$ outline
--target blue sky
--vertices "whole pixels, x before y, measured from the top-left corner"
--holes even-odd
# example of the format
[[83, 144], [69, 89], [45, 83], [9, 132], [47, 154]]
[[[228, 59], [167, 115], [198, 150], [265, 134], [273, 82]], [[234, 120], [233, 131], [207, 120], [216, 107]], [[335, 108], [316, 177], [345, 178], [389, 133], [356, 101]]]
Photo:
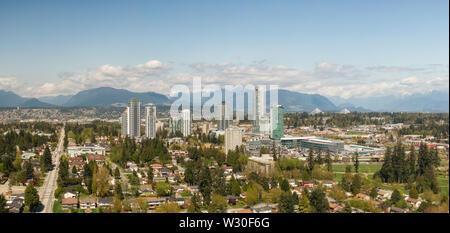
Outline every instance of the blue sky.
[[[255, 84], [261, 82], [274, 83], [292, 90], [344, 97], [358, 96], [354, 83], [370, 89], [370, 85], [384, 83], [378, 91], [368, 95], [407, 94], [414, 92], [426, 92], [448, 86], [449, 42], [449, 0], [409, 1], [320, 0], [314, 1], [103, 1], [36, 1], [2, 0], [0, 4], [0, 89], [12, 90], [21, 94], [35, 96], [65, 94], [110, 83], [135, 91], [157, 91], [168, 92], [170, 85], [187, 82], [190, 76], [201, 76], [215, 82], [248, 79]], [[416, 83], [417, 87], [394, 88], [388, 93], [383, 93], [382, 88], [390, 85], [403, 85], [406, 81]], [[159, 66], [142, 67], [150, 61], [159, 62]], [[342, 90], [350, 90], [344, 95]]]

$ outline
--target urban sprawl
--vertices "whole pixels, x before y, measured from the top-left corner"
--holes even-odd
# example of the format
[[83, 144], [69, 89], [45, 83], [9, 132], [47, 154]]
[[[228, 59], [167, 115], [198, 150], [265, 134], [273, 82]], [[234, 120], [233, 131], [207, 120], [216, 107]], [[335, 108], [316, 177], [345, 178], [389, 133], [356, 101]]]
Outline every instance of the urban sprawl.
[[[254, 213], [367, 213], [448, 212], [449, 194], [448, 167], [449, 143], [449, 114], [415, 113], [361, 113], [345, 111], [335, 113], [323, 112], [317, 109], [309, 113], [289, 113], [280, 105], [256, 105], [254, 120], [227, 120], [223, 117], [209, 121], [192, 119], [192, 110], [184, 109], [178, 117], [170, 117], [167, 108], [148, 103], [144, 104], [138, 99], [130, 99], [127, 108], [95, 109], [84, 108], [62, 109], [0, 109], [0, 212], [19, 213], [25, 212], [68, 213]], [[223, 115], [228, 107], [223, 101], [221, 106]]]

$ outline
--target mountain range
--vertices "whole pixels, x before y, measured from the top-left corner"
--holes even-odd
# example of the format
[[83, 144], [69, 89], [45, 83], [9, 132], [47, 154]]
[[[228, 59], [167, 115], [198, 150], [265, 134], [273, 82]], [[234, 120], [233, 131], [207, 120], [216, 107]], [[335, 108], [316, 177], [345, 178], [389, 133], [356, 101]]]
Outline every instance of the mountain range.
[[[343, 99], [339, 97], [328, 97], [341, 108], [348, 106], [352, 107], [359, 106], [360, 110], [367, 109], [378, 112], [449, 112], [449, 92], [433, 91], [425, 94], [417, 94], [401, 96], [395, 96], [391, 95], [387, 96], [379, 97], [355, 98]], [[351, 111], [359, 111], [354, 109], [347, 108]]]
[[[392, 96], [380, 97], [343, 99], [338, 97], [327, 97], [317, 94], [307, 94], [280, 89], [278, 99], [279, 104], [284, 105], [286, 112], [310, 112], [317, 108], [325, 112], [338, 112], [346, 109], [350, 111], [365, 112], [377, 111], [431, 112], [449, 112], [449, 93], [441, 92], [434, 91], [427, 94], [417, 94], [409, 96], [399, 97]], [[149, 92], [139, 93], [126, 90], [107, 87], [101, 87], [82, 91], [74, 95], [67, 95], [51, 96], [36, 98], [24, 98], [10, 91], [4, 91], [0, 90], [0, 107], [28, 107], [35, 108], [58, 107], [83, 107], [106, 106], [125, 106], [131, 98], [137, 98], [141, 100], [143, 104], [150, 103], [168, 106], [174, 99], [170, 99], [165, 95], [153, 92]], [[269, 93], [267, 93], [267, 99], [269, 99]]]

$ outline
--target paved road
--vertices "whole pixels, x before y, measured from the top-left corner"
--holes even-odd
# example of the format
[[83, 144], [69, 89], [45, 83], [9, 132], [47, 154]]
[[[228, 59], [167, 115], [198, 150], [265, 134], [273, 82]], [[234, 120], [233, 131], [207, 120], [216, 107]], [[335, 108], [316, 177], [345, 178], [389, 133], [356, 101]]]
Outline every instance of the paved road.
[[127, 176], [125, 174], [124, 170], [119, 166], [113, 162], [107, 157], [106, 160], [110, 162], [111, 168], [113, 171], [113, 175], [116, 168], [117, 167], [119, 168], [121, 179], [120, 181], [122, 186], [122, 191], [130, 190], [129, 189], [129, 182]]
[[55, 198], [54, 197], [54, 193], [57, 186], [58, 169], [60, 160], [64, 150], [63, 144], [65, 135], [64, 125], [61, 130], [60, 137], [57, 147], [55, 151], [52, 155], [52, 162], [54, 166], [52, 170], [48, 172], [43, 184], [40, 188], [39, 191], [40, 200], [44, 207], [41, 213], [51, 213], [53, 210], [53, 206]]
[[[17, 194], [24, 193], [26, 186], [12, 186], [11, 188], [12, 194]], [[6, 195], [6, 194], [9, 190], [9, 181], [8, 181], [4, 184], [0, 185], [0, 194]]]

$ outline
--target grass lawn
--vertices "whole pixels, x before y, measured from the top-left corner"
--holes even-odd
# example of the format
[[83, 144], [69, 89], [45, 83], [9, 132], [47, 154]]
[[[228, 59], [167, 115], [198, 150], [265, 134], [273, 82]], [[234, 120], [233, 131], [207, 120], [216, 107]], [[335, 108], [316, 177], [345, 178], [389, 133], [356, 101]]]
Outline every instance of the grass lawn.
[[442, 176], [438, 177], [438, 183], [441, 188], [441, 192], [446, 194], [447, 196], [449, 193], [449, 180], [448, 176]]
[[[382, 165], [382, 163], [372, 163], [370, 164], [360, 164], [359, 167], [359, 172], [362, 173], [368, 173], [372, 174], [376, 172], [381, 169]], [[345, 172], [345, 168], [349, 165], [351, 166], [352, 170], [353, 173], [354, 171], [355, 173], [353, 164], [336, 164], [338, 165], [333, 165], [333, 171], [336, 172]]]
[[339, 182], [342, 180], [342, 175], [343, 177], [344, 173], [335, 173], [334, 175], [334, 179], [332, 180]]
[[54, 203], [53, 209], [53, 213], [65, 213], [69, 212], [67, 210], [63, 210], [62, 208], [62, 204], [58, 201], [55, 200]]
[[[376, 172], [381, 169], [382, 163], [372, 163], [370, 164], [360, 164], [359, 168], [359, 172], [365, 175], [370, 179], [372, 179], [372, 175]], [[342, 176], [343, 176], [345, 172], [346, 164], [336, 164], [338, 165], [333, 165], [334, 179], [332, 180], [339, 182], [342, 180]], [[437, 181], [438, 179], [438, 183], [441, 188], [441, 192], [447, 195], [449, 194], [449, 180], [448, 176], [438, 176]], [[409, 194], [409, 190], [405, 189], [406, 185], [404, 184], [398, 184], [392, 185], [388, 184], [384, 184], [380, 187], [382, 188], [393, 191], [395, 187], [399, 187], [401, 191], [405, 194]], [[354, 166], [350, 165], [352, 169], [352, 172], [354, 172]]]

